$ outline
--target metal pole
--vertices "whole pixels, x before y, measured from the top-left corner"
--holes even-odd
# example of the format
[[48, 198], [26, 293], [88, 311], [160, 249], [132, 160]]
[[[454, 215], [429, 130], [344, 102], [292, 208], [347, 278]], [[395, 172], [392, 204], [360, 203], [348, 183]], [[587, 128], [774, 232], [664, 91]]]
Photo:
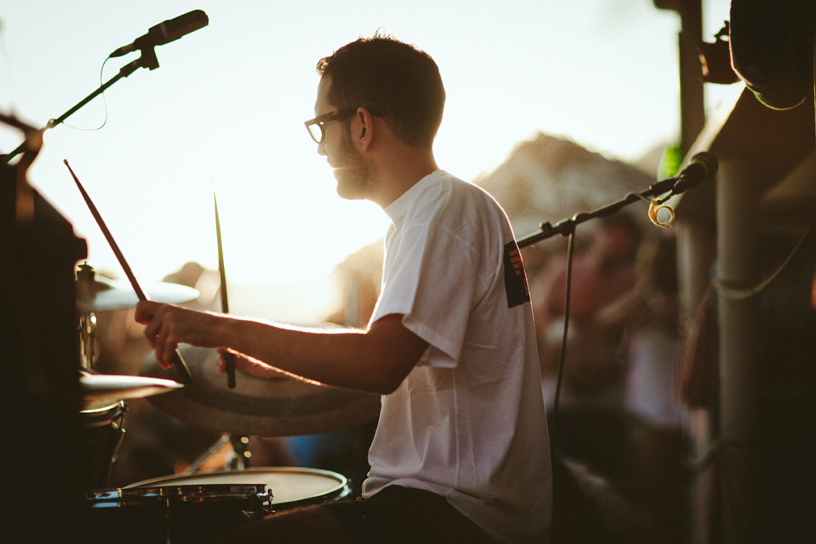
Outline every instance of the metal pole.
[[[720, 338], [720, 417], [721, 447], [718, 462], [720, 477], [724, 544], [742, 544], [754, 542], [761, 532], [762, 515], [758, 510], [760, 470], [760, 403], [761, 332], [759, 299], [755, 297], [739, 300], [728, 298], [720, 293], [718, 299]], [[717, 218], [719, 269], [719, 279], [727, 286], [740, 289], [756, 285], [760, 279], [760, 236], [758, 208], [761, 166], [743, 161], [723, 161], [717, 183]]]
[[[693, 219], [688, 221], [680, 220], [676, 223], [677, 243], [678, 279], [680, 300], [681, 329], [684, 334], [689, 331], [697, 311], [711, 283], [712, 266], [715, 258], [715, 242], [716, 236], [714, 222]], [[709, 464], [691, 474], [689, 505], [689, 544], [709, 544], [712, 524], [710, 515], [714, 501], [719, 501], [719, 497], [711, 497], [709, 491], [714, 474]], [[714, 437], [718, 435], [717, 410], [712, 406], [710, 410], [706, 408], [691, 408], [689, 412], [686, 425], [692, 444], [694, 459], [703, 459], [711, 449]]]
[[680, 89], [681, 139], [680, 145], [682, 154], [688, 153], [697, 137], [705, 126], [704, 86], [701, 78], [702, 72], [697, 49], [702, 41], [702, 4], [701, 0], [679, 2], [678, 9], [681, 19], [682, 28], [678, 36]]

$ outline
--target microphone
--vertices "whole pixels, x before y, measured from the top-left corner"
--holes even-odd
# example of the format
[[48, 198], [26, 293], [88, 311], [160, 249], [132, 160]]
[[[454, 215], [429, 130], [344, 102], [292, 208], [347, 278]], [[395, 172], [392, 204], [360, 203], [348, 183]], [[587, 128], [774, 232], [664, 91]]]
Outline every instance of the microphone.
[[700, 183], [706, 179], [716, 174], [718, 167], [718, 161], [712, 154], [705, 152], [700, 152], [693, 156], [689, 165], [685, 168], [676, 176], [672, 191], [672, 194], [678, 194]]
[[116, 49], [109, 57], [118, 57], [134, 51], [165, 44], [176, 40], [207, 25], [209, 21], [205, 12], [201, 10], [194, 10], [185, 14], [158, 24], [150, 28], [146, 34], [138, 38], [128, 45]]

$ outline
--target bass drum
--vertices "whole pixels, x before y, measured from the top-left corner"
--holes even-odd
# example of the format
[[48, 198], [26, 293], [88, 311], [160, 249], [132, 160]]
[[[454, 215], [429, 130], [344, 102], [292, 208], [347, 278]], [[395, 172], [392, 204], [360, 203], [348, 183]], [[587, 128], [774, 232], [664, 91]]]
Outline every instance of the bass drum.
[[199, 473], [158, 478], [135, 483], [120, 489], [93, 492], [88, 495], [88, 530], [86, 542], [92, 543], [143, 544], [191, 544], [206, 536], [228, 529], [242, 523], [300, 506], [314, 505], [347, 497], [351, 493], [347, 479], [336, 473], [316, 469], [286, 467], [276, 468], [268, 467], [242, 470]]

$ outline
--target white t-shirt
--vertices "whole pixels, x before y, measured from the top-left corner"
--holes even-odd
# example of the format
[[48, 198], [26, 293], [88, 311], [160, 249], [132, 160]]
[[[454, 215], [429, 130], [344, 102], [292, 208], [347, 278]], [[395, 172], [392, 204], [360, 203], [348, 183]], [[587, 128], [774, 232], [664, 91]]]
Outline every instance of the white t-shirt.
[[533, 321], [526, 280], [510, 224], [500, 206], [483, 190], [439, 170], [424, 178], [385, 209], [393, 223], [387, 234], [382, 293], [370, 321], [392, 314], [403, 314], [403, 325], [429, 343], [428, 350], [396, 391], [384, 397], [379, 424], [369, 454], [371, 470], [362, 490], [366, 498], [390, 484], [423, 489], [438, 493], [500, 543], [544, 542], [548, 533], [551, 516], [551, 464]]

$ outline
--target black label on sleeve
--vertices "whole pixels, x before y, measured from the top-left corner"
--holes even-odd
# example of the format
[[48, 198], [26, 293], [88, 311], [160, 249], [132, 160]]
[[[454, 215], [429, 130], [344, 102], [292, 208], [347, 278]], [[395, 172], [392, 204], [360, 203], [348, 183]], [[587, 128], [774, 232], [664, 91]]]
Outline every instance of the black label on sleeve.
[[530, 301], [529, 290], [520, 252], [515, 241], [511, 241], [504, 245], [504, 255], [503, 259], [505, 284], [508, 307], [512, 308]]

